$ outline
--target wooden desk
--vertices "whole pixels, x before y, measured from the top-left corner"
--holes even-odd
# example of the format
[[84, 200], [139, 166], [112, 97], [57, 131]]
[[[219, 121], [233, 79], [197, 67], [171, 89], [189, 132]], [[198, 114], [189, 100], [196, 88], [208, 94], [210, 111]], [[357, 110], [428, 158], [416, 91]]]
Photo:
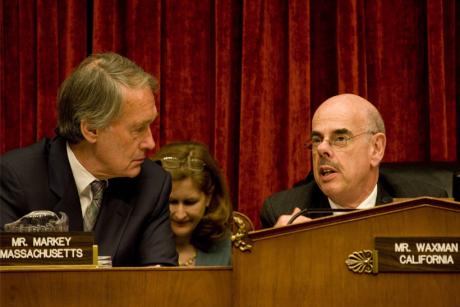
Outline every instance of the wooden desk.
[[231, 285], [232, 269], [228, 267], [217, 268], [120, 268], [98, 269], [45, 269], [23, 270], [0, 270], [0, 306], [4, 307], [31, 306], [43, 307], [58, 306], [76, 306], [80, 307], [93, 306], [103, 307], [124, 306], [172, 306], [209, 306], [230, 307], [232, 303], [231, 298]]
[[430, 198], [423, 198], [311, 221], [307, 223], [292, 225], [281, 228], [256, 231], [247, 234], [253, 249], [244, 252], [234, 249], [233, 268], [125, 268], [97, 269], [47, 269], [0, 271], [0, 306], [152, 306], [171, 307], [180, 306], [219, 307], [338, 306], [373, 306], [377, 307], [398, 306], [460, 306], [460, 274], [427, 272], [363, 274], [354, 273], [347, 268], [345, 261], [350, 253], [365, 249], [374, 249], [374, 237], [460, 237], [460, 203]]
[[349, 255], [356, 251], [374, 249], [374, 237], [460, 237], [460, 203], [430, 198], [421, 198], [397, 204], [376, 207], [372, 209], [357, 211], [338, 216], [316, 219], [311, 222], [252, 232], [249, 237], [253, 246], [250, 252], [234, 253], [234, 306], [268, 307], [287, 306], [351, 306], [396, 307], [443, 306], [447, 307], [460, 306], [460, 274], [456, 273], [427, 272], [363, 274], [354, 273], [348, 269], [345, 262]]

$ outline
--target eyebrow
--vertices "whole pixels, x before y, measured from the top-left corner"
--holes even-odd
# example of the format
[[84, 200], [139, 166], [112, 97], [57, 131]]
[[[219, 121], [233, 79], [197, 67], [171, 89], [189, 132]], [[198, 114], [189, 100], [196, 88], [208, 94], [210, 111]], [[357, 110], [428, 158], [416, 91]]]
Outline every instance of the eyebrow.
[[[353, 133], [348, 129], [346, 128], [339, 128], [341, 129], [337, 129], [332, 132], [332, 135], [349, 134]], [[311, 136], [323, 136], [323, 134], [317, 131], [313, 130], [311, 133]]]
[[138, 128], [149, 126], [154, 122], [150, 120], [143, 120], [145, 121], [138, 122], [133, 124], [133, 127]]
[[333, 131], [333, 134], [350, 134], [352, 133], [349, 129], [345, 128], [340, 128], [342, 129], [337, 129]]

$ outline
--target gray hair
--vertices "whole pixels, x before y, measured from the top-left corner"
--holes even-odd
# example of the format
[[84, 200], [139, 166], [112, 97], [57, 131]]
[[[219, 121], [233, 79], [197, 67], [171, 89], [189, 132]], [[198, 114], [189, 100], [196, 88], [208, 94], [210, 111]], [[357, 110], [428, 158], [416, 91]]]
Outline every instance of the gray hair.
[[123, 99], [122, 93], [123, 87], [132, 89], [150, 87], [154, 93], [158, 90], [158, 83], [155, 78], [130, 60], [120, 55], [113, 53], [101, 53], [88, 56], [67, 79], [61, 85], [58, 96], [58, 122], [56, 133], [72, 143], [78, 143], [84, 139], [80, 127], [81, 120], [86, 120], [92, 129], [106, 128], [121, 115]]
[[378, 110], [372, 104], [372, 106], [369, 110], [368, 114], [367, 114], [369, 122], [368, 123], [369, 127], [369, 131], [376, 133], [381, 133], [385, 134], [385, 125], [382, 117]]

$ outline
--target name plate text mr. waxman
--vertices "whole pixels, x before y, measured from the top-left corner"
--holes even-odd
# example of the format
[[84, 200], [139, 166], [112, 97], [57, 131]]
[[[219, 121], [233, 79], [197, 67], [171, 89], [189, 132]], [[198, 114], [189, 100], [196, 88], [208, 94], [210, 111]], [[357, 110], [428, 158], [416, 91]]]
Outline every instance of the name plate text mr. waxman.
[[378, 252], [378, 272], [460, 272], [460, 237], [377, 237], [375, 240], [375, 248]]
[[94, 238], [93, 233], [81, 232], [15, 232], [8, 232], [4, 233], [0, 233], [0, 266], [19, 266], [42, 265], [90, 265], [94, 264], [93, 250]]

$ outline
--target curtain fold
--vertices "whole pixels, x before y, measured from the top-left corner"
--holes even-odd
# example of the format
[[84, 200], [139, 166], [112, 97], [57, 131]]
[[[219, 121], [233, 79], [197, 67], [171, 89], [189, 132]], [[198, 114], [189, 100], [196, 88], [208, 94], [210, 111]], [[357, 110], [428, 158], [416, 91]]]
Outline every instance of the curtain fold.
[[345, 92], [351, 92], [368, 98], [381, 112], [386, 123], [388, 143], [385, 161], [454, 161], [458, 159], [460, 110], [459, 61], [459, 4], [454, 0], [333, 0], [325, 1], [303, 0], [254, 0], [250, 1], [210, 0], [199, 1], [147, 0], [120, 1], [112, 0], [10, 0], [0, 2], [1, 35], [0, 62], [0, 153], [28, 145], [45, 136], [51, 136], [56, 123], [56, 97], [58, 86], [76, 65], [91, 52], [114, 51], [130, 58], [160, 80], [160, 91], [156, 96], [160, 117], [152, 126], [157, 147], [176, 140], [193, 140], [205, 143], [218, 160], [228, 180], [235, 209], [247, 214], [259, 227], [258, 216], [264, 199], [271, 194], [289, 187], [306, 176], [311, 167], [310, 154], [306, 148], [312, 116], [318, 105], [328, 97]]
[[458, 40], [456, 48], [455, 25], [455, 3], [438, 0], [433, 0], [428, 2], [427, 7], [427, 32], [428, 64], [428, 109], [430, 129], [429, 130], [430, 148], [429, 146], [430, 159], [435, 161], [452, 160], [456, 157], [456, 153], [458, 138], [458, 131], [456, 118], [460, 117], [455, 111], [459, 104], [456, 98], [456, 89], [459, 85], [456, 81], [460, 74], [458, 68], [456, 71], [456, 61], [455, 54], [459, 55], [458, 44]]
[[[376, 65], [369, 65], [368, 90], [370, 100], [375, 103], [383, 115], [386, 125], [389, 146], [387, 148], [386, 161], [422, 161], [430, 158], [427, 143], [429, 139], [428, 113], [426, 111], [428, 104], [427, 98], [428, 92], [426, 59], [427, 55], [425, 18], [426, 14], [426, 7], [416, 0], [412, 1], [381, 0], [367, 3], [367, 22], [366, 26], [370, 31], [367, 40], [367, 59]], [[394, 112], [396, 106], [398, 112]], [[404, 136], [404, 141], [400, 140]]]
[[215, 1], [214, 10], [214, 27], [212, 39], [215, 41], [215, 58], [212, 70], [211, 86], [210, 86], [214, 101], [214, 134], [213, 141], [214, 147], [210, 146], [211, 151], [219, 162], [228, 181], [230, 191], [232, 200], [236, 201], [238, 194], [238, 172], [239, 159], [240, 137], [239, 129], [240, 123], [241, 72], [242, 38], [242, 16], [243, 6], [239, 1], [227, 0]]
[[366, 85], [366, 60], [365, 56], [364, 43], [366, 39], [362, 23], [364, 10], [362, 1], [347, 0], [337, 2], [337, 45], [336, 49], [337, 55], [338, 87], [338, 92], [350, 92], [358, 94], [367, 98]]
[[0, 146], [1, 154], [11, 149], [28, 145], [45, 136], [52, 136], [56, 123], [56, 98], [58, 86], [70, 72], [86, 55], [87, 1], [77, 0], [62, 1], [50, 0], [33, 0], [29, 1], [2, 1], [0, 5], [2, 10], [1, 27], [2, 31], [1, 44], [1, 95], [0, 114], [1, 118], [0, 131]]

